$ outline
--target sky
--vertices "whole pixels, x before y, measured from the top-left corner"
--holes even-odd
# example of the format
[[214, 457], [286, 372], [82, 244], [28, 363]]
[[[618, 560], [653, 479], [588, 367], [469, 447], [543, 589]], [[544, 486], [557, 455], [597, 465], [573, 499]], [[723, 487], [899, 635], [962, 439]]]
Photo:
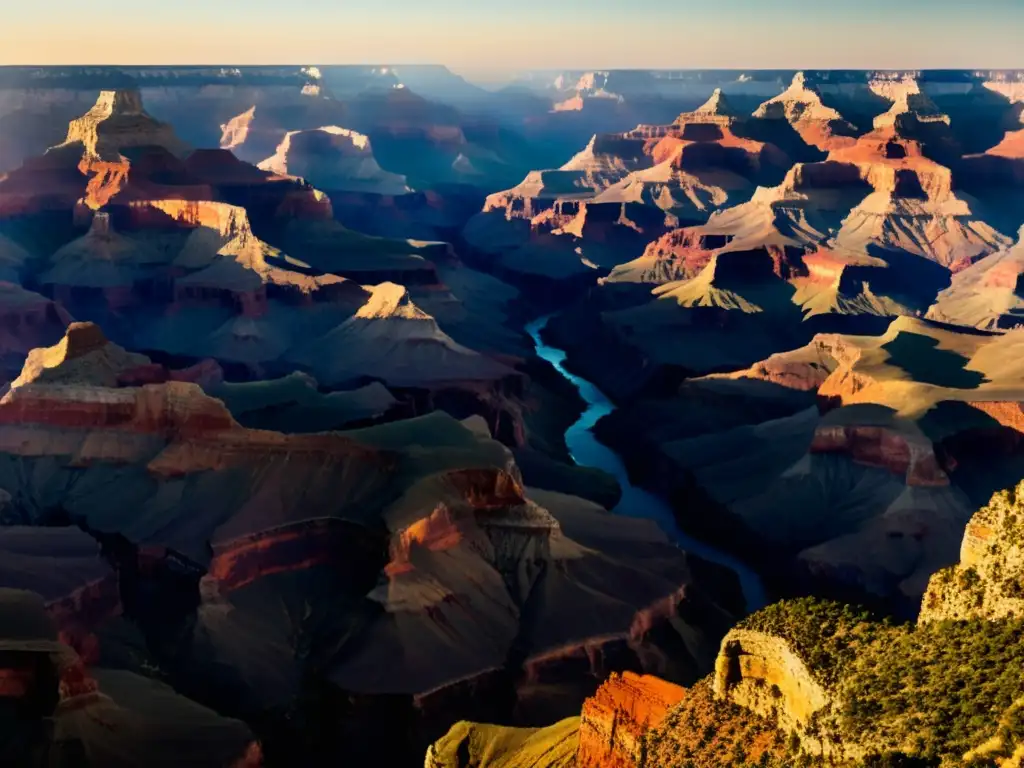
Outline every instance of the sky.
[[526, 69], [657, 68], [1024, 68], [1024, 0], [501, 0], [215, 0], [0, 0], [0, 64], [248, 64], [441, 63], [469, 76]]

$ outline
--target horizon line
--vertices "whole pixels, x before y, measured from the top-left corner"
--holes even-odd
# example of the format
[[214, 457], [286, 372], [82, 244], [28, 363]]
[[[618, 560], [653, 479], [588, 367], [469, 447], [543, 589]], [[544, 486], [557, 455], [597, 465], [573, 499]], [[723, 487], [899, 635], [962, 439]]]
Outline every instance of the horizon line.
[[252, 63], [243, 64], [227, 62], [174, 62], [136, 63], [130, 62], [84, 63], [0, 63], [0, 69], [17, 68], [113, 68], [122, 67], [145, 68], [233, 68], [237, 69], [279, 67], [351, 67], [378, 66], [391, 68], [406, 67], [442, 67], [450, 70], [473, 68], [484, 70], [495, 70], [533, 72], [562, 71], [634, 71], [665, 72], [677, 71], [768, 72], [794, 71], [847, 72], [878, 71], [882, 72], [919, 71], [951, 71], [964, 72], [978, 70], [1024, 71], [1024, 63], [1017, 66], [974, 65], [970, 66], [879, 66], [840, 67], [796, 66], [650, 66], [597, 66], [577, 65], [563, 66], [465, 65], [430, 61], [408, 62], [393, 62], [384, 60], [356, 62], [312, 62], [308, 61]]

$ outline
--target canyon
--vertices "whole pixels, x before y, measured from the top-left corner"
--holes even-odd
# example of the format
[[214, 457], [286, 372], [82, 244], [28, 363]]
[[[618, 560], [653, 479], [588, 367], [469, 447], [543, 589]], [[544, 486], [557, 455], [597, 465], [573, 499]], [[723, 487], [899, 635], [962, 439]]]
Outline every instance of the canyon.
[[[638, 768], [884, 764], [895, 755], [942, 767], [977, 757], [1010, 767], [1017, 744], [1020, 489], [1024, 424], [1019, 289], [1024, 228], [1020, 71], [611, 71], [528, 73], [506, 89], [484, 90], [438, 66], [0, 68], [0, 615], [0, 704], [43, 706], [25, 746], [74, 742], [97, 764], [136, 765], [186, 754], [196, 765], [426, 765], [432, 768]], [[972, 720], [950, 703], [958, 686], [965, 706], [986, 715]], [[948, 646], [987, 663], [961, 665]]]

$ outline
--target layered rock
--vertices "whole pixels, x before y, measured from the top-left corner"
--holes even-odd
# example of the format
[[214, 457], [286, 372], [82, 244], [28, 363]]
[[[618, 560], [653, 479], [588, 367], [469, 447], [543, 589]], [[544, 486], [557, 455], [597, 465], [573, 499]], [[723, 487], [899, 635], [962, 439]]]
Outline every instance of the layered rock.
[[664, 221], [664, 214], [659, 211], [648, 220], [631, 214], [621, 199], [604, 205], [596, 203], [596, 197], [637, 169], [651, 166], [651, 160], [645, 152], [646, 139], [624, 134], [600, 134], [592, 137], [587, 146], [558, 169], [533, 171], [516, 187], [488, 196], [481, 213], [467, 222], [462, 234], [468, 245], [494, 262], [492, 270], [513, 280], [552, 283], [565, 278], [588, 279], [596, 268], [611, 266], [622, 252], [640, 248], [645, 229], [658, 228]]
[[181, 160], [190, 150], [178, 139], [170, 125], [155, 120], [144, 109], [140, 93], [136, 90], [102, 91], [93, 107], [84, 115], [71, 121], [64, 142], [53, 147], [43, 156], [31, 158], [0, 182], [0, 214], [24, 215], [55, 208], [70, 208], [78, 203], [91, 210], [99, 210], [120, 194], [131, 196], [146, 195], [168, 183], [181, 187], [190, 187], [193, 196], [209, 196], [209, 190], [193, 184], [184, 172]]
[[[152, 366], [106, 342], [94, 326], [74, 324], [62, 344], [33, 355], [20, 380], [0, 402], [0, 472], [18, 506], [39, 525], [67, 519], [118, 542], [131, 564], [128, 594], [147, 588], [140, 565], [203, 576], [200, 607], [178, 606], [152, 616], [145, 602], [132, 603], [136, 622], [165, 622], [192, 651], [176, 673], [206, 702], [254, 717], [294, 699], [308, 670], [301, 647], [333, 647], [327, 676], [336, 688], [368, 705], [397, 695], [418, 706], [426, 719], [450, 716], [464, 699], [471, 706], [474, 687], [496, 685], [521, 706], [566, 709], [580, 683], [559, 681], [584, 658], [591, 675], [628, 664], [684, 679], [708, 664], [733, 607], [729, 588], [697, 587], [707, 566], [691, 564], [652, 523], [617, 517], [577, 498], [525, 489], [507, 448], [441, 414], [352, 432], [288, 435], [240, 427], [225, 405], [191, 384], [173, 381], [132, 386]], [[385, 323], [422, 320], [415, 307], [386, 291], [363, 312], [365, 319]], [[101, 654], [134, 644], [112, 627], [96, 633]], [[688, 608], [709, 619], [680, 635], [675, 628]], [[517, 686], [494, 675], [510, 662], [523, 670]], [[291, 615], [285, 607], [299, 595], [309, 608]], [[341, 640], [358, 624], [356, 643]], [[112, 500], [108, 483], [116, 481], [119, 493]]]
[[123, 159], [125, 150], [140, 147], [160, 146], [177, 155], [185, 155], [189, 149], [177, 139], [171, 126], [154, 120], [144, 109], [141, 95], [137, 90], [101, 91], [95, 105], [84, 115], [71, 122], [65, 142], [57, 148], [81, 145], [86, 158], [103, 162], [117, 162]]
[[393, 283], [382, 283], [372, 289], [368, 300], [353, 316], [321, 338], [313, 340], [295, 353], [294, 359], [310, 369], [319, 380], [332, 385], [357, 381], [363, 377], [372, 377], [400, 387], [430, 386], [456, 382], [493, 382], [513, 374], [508, 368], [456, 342], [441, 330], [434, 319], [415, 305], [404, 287]]
[[99, 209], [127, 185], [129, 171], [133, 164], [126, 154], [141, 147], [147, 151], [158, 148], [175, 156], [184, 156], [189, 151], [186, 145], [177, 138], [171, 126], [154, 120], [144, 109], [139, 91], [102, 91], [94, 107], [83, 116], [71, 122], [65, 142], [53, 149], [56, 154], [82, 152], [78, 168], [81, 173], [89, 178], [84, 201], [90, 208]]
[[0, 551], [3, 555], [0, 571], [0, 589], [31, 589], [42, 597], [47, 613], [56, 626], [60, 640], [92, 662], [98, 651], [98, 641], [95, 632], [107, 621], [123, 611], [117, 576], [109, 564], [102, 559], [99, 543], [76, 527], [34, 527], [30, 510], [22, 510], [13, 502], [1, 515], [4, 525], [0, 530]]
[[[854, 145], [833, 151], [829, 160], [853, 164], [860, 168], [864, 178], [874, 191], [852, 210], [837, 234], [836, 241], [839, 246], [857, 251], [880, 249], [908, 253], [930, 259], [954, 271], [965, 267], [977, 259], [1009, 245], [1009, 240], [981, 218], [980, 204], [967, 195], [953, 191], [953, 172], [924, 156], [919, 142], [904, 138], [897, 120], [893, 126], [882, 125], [874, 132], [858, 139]], [[942, 119], [933, 118], [938, 124], [947, 125]]]
[[937, 321], [992, 331], [1008, 330], [1020, 326], [1023, 307], [1021, 296], [1021, 276], [1024, 272], [1024, 229], [1016, 244], [980, 260], [966, 269], [954, 275], [950, 287], [939, 293], [927, 316]]
[[655, 164], [652, 168], [636, 171], [597, 196], [594, 203], [619, 202], [650, 205], [670, 213], [679, 221], [692, 222], [702, 221], [715, 210], [743, 201], [752, 194], [755, 184], [762, 180], [778, 180], [791, 161], [774, 145], [739, 136], [736, 131], [743, 132], [743, 122], [719, 89], [695, 112], [681, 114], [672, 125], [659, 129], [642, 127], [632, 134], [650, 137], [647, 150]]
[[995, 493], [986, 506], [976, 512], [966, 527], [960, 553], [960, 563], [938, 572], [931, 579], [923, 599], [919, 621], [925, 622], [982, 618], [992, 620], [1021, 615], [1024, 611], [1024, 542], [1021, 537], [1020, 500], [1024, 487], [1019, 486]]
[[[183, 760], [196, 766], [254, 768], [262, 764], [262, 750], [252, 731], [242, 722], [223, 717], [182, 696], [164, 683], [123, 670], [88, 667], [73, 649], [61, 643], [39, 595], [15, 589], [1, 589], [0, 610], [5, 620], [0, 641], [12, 652], [0, 677], [5, 682], [4, 699], [17, 707], [17, 719], [9, 709], [4, 714], [4, 729], [18, 729], [18, 738], [6, 740], [5, 757], [21, 765], [41, 752], [74, 750], [102, 760], [105, 764], [125, 768], [142, 764], [171, 767]], [[24, 682], [17, 686], [8, 685], [11, 680]], [[47, 720], [51, 728], [39, 727]]]
[[[645, 482], [687, 500], [700, 488], [704, 515], [680, 514], [696, 530], [736, 545], [735, 526], [714, 526], [714, 517], [726, 511], [748, 527], [752, 543], [742, 549], [756, 554], [754, 542], [769, 539], [789, 549], [795, 556], [794, 577], [853, 587], [890, 599], [906, 612], [920, 599], [930, 575], [953, 559], [965, 523], [994, 478], [1020, 470], [1020, 374], [1015, 364], [1017, 333], [995, 336], [953, 332], [918, 320], [899, 317], [881, 337], [818, 335], [809, 346], [773, 356], [738, 374], [692, 379], [663, 398], [647, 397], [629, 405], [602, 425], [601, 437], [624, 452]], [[745, 482], [735, 482], [736, 467], [743, 467]], [[779, 515], [781, 508], [800, 509], [799, 513]]]
[[34, 384], [76, 384], [101, 387], [115, 387], [122, 376], [149, 363], [149, 359], [142, 355], [129, 353], [108, 341], [99, 328], [95, 324], [75, 322], [69, 325], [63, 338], [55, 346], [33, 350], [29, 353], [20, 376], [11, 383], [11, 389]]
[[817, 89], [809, 83], [804, 73], [796, 73], [789, 88], [781, 94], [767, 101], [759, 107], [753, 116], [767, 120], [786, 120], [806, 143], [825, 152], [849, 144], [856, 135], [856, 129], [835, 109], [826, 105]]
[[[511, 479], [482, 472], [461, 472], [430, 478], [414, 487], [387, 514], [392, 534], [390, 561], [384, 572], [386, 577], [370, 597], [384, 607], [386, 614], [369, 629], [375, 641], [363, 652], [337, 666], [331, 678], [345, 689], [382, 692], [398, 686], [419, 690], [425, 706], [440, 689], [499, 666], [509, 652], [522, 611], [538, 611], [545, 618], [530, 630], [520, 694], [522, 706], [536, 706], [556, 693], [559, 668], [583, 663], [596, 674], [619, 654], [644, 658], [644, 666], [678, 673], [705, 662], [703, 639], [691, 648], [697, 658], [687, 660], [663, 656], [650, 634], [690, 601], [703, 599], [673, 584], [680, 577], [652, 526], [628, 526], [598, 512], [596, 506], [557, 494], [535, 490], [525, 492]], [[407, 656], [402, 670], [381, 667], [392, 646], [416, 636], [416, 657]], [[427, 516], [410, 506], [432, 488], [442, 489], [449, 498]], [[603, 617], [569, 608], [584, 591], [605, 608]], [[600, 571], [590, 571], [590, 551], [604, 552], [607, 557]], [[442, 665], [426, 667], [415, 660], [428, 657], [445, 660]], [[458, 656], [449, 656], [452, 633], [458, 638]], [[633, 583], [625, 592], [620, 578]], [[655, 562], [666, 569], [656, 576]], [[476, 574], [467, 583], [465, 573]]]
[[686, 694], [685, 689], [654, 677], [626, 672], [620, 675], [614, 673], [583, 706], [579, 728], [579, 750], [575, 764], [583, 768], [639, 768], [643, 765], [644, 749], [642, 739], [650, 731], [663, 723], [669, 710], [678, 704]]
[[719, 90], [701, 108], [679, 115], [672, 124], [663, 126], [642, 125], [624, 134], [595, 136], [586, 149], [556, 171], [533, 171], [519, 187], [489, 196], [482, 214], [469, 222], [463, 234], [471, 245], [484, 252], [499, 255], [502, 272], [582, 277], [595, 268], [609, 269], [629, 259], [668, 226], [705, 221], [715, 211], [748, 199], [759, 181], [777, 181], [790, 163], [786, 155], [773, 145], [746, 137], [746, 126]]
[[837, 231], [841, 222], [869, 190], [853, 165], [837, 163], [796, 164], [779, 186], [759, 188], [748, 202], [713, 214], [706, 225], [676, 230], [651, 243], [642, 257], [613, 271], [610, 282], [667, 282], [693, 277], [719, 252], [764, 252], [774, 260], [794, 261], [797, 254], [815, 249]]
[[776, 719], [780, 726], [788, 730], [804, 730], [810, 725], [812, 716], [828, 705], [829, 697], [825, 688], [784, 638], [747, 630], [733, 629], [723, 641], [721, 653], [716, 661], [714, 680], [714, 690], [717, 697], [731, 702], [767, 719]]
[[260, 162], [258, 167], [275, 173], [302, 177], [319, 188], [334, 191], [363, 192], [384, 195], [400, 195], [410, 191], [404, 176], [386, 172], [377, 164], [368, 136], [338, 126], [327, 126], [316, 130], [289, 131], [277, 148], [275, 155]]
[[[144, 360], [108, 344], [92, 325], [74, 325], [62, 344], [33, 356], [16, 386], [7, 393], [0, 404], [5, 460], [10, 463], [41, 461], [43, 456], [65, 456], [70, 466], [55, 466], [46, 474], [56, 481], [77, 466], [119, 466], [126, 503], [150, 508], [155, 515], [161, 504], [155, 499], [130, 501], [132, 487], [145, 498], [150, 477], [158, 483], [207, 471], [263, 464], [268, 469], [287, 456], [306, 456], [311, 461], [324, 461], [335, 450], [339, 461], [378, 461], [374, 452], [332, 436], [289, 437], [275, 433], [241, 429], [221, 402], [205, 396], [196, 384], [175, 381], [120, 389], [110, 388], [112, 378], [122, 379]], [[41, 496], [45, 489], [27, 481], [16, 493], [27, 509], [36, 509], [45, 517], [56, 509], [96, 530], [120, 534], [137, 543], [155, 543], [178, 548], [202, 560], [203, 538], [224, 519], [224, 512], [214, 512], [204, 525], [192, 529], [171, 510], [164, 529], [152, 542], [145, 522], [125, 520], [123, 510], [102, 501], [93, 490], [66, 488], [54, 498]], [[270, 470], [239, 481], [273, 485], [283, 480]], [[222, 498], [220, 506], [240, 503], [238, 499]]]
[[532, 219], [545, 212], [557, 201], [579, 201], [593, 198], [598, 192], [611, 186], [637, 167], [650, 163], [644, 153], [645, 139], [614, 135], [595, 135], [587, 146], [557, 170], [535, 171], [530, 173], [522, 183], [512, 189], [490, 195], [485, 203], [483, 213], [502, 212], [506, 219]]
[[[154, 348], [167, 348], [167, 340], [153, 342], [150, 333], [173, 331], [173, 311], [154, 319], [162, 310], [184, 305], [231, 307], [241, 318], [260, 318], [282, 304], [325, 303], [342, 307], [336, 317], [338, 321], [348, 316], [344, 307], [351, 303], [353, 310], [365, 293], [358, 287], [333, 274], [316, 276], [294, 268], [296, 262], [253, 235], [245, 208], [218, 202], [167, 198], [130, 203], [118, 216], [128, 224], [125, 229], [115, 229], [110, 215], [102, 211], [94, 215], [89, 233], [57, 249], [40, 279], [65, 305], [105, 323], [111, 321], [122, 340], [147, 339]], [[189, 343], [203, 354], [227, 360], [266, 361], [228, 346], [215, 349], [213, 343], [191, 338]], [[124, 326], [124, 315], [133, 316], [137, 322]], [[215, 335], [217, 325], [207, 329], [207, 334]], [[269, 360], [284, 354], [281, 348]], [[230, 320], [220, 316], [218, 325]]]

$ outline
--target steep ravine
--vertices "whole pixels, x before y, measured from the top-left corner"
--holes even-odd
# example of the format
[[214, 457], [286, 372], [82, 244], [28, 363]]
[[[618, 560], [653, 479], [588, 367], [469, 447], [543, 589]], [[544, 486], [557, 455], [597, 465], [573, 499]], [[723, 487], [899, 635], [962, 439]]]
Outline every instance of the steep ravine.
[[565, 438], [571, 456], [578, 465], [598, 468], [614, 476], [622, 487], [622, 497], [614, 512], [627, 516], [652, 519], [657, 522], [684, 551], [735, 571], [741, 584], [748, 612], [752, 612], [766, 605], [767, 599], [763, 583], [755, 572], [737, 559], [708, 544], [688, 536], [679, 527], [668, 503], [654, 494], [632, 484], [622, 460], [616, 452], [599, 441], [591, 430], [600, 418], [612, 412], [614, 405], [593, 383], [570, 372], [564, 366], [566, 355], [563, 350], [548, 345], [541, 337], [541, 332], [551, 317], [545, 316], [530, 323], [526, 329], [535, 343], [538, 356], [551, 363], [558, 372], [577, 387], [587, 406], [580, 418], [566, 431]]

